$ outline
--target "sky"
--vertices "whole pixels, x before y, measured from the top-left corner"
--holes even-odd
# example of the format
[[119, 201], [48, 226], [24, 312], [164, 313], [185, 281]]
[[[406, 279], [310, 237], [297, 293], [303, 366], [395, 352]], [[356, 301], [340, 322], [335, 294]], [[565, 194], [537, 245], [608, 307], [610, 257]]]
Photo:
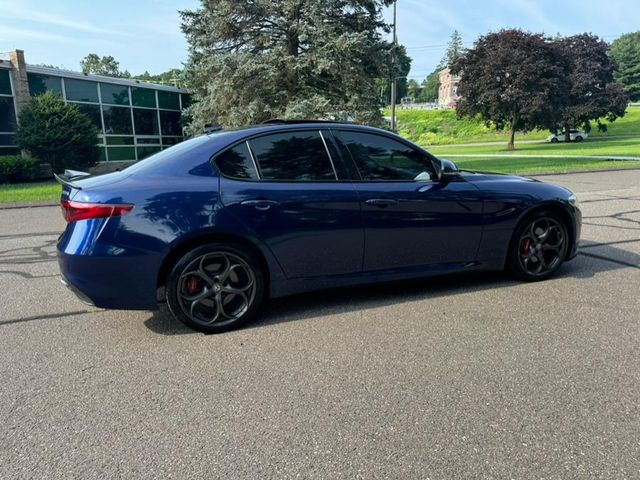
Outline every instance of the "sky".
[[[153, 74], [181, 66], [187, 56], [187, 46], [180, 29], [179, 9], [197, 9], [199, 0], [0, 0], [0, 52], [23, 48], [29, 64], [48, 64], [79, 71], [79, 61], [89, 53], [114, 56], [122, 68], [136, 75], [148, 71]], [[473, 1], [451, 0], [398, 0], [398, 38], [413, 59], [410, 77], [420, 81], [433, 70], [444, 53], [448, 39], [456, 28], [461, 34], [466, 47], [470, 47], [478, 36], [506, 27], [516, 27], [535, 32], [568, 35], [590, 31], [610, 41], [622, 34], [640, 29], [640, 0], [555, 0], [491, 0]], [[388, 8], [384, 15], [391, 21], [391, 12]]]

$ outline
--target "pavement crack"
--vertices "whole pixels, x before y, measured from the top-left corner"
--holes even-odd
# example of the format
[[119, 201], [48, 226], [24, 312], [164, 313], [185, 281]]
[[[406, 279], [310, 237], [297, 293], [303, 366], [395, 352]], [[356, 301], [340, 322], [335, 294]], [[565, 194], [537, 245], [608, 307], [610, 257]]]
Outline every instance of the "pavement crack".
[[50, 278], [59, 277], [59, 274], [41, 275], [35, 275], [25, 272], [14, 270], [0, 270], [0, 275], [5, 274], [14, 275], [19, 276], [26, 279], [35, 279]]
[[580, 245], [580, 249], [588, 248], [601, 247], [606, 246], [623, 244], [640, 242], [640, 239], [632, 239], [628, 240], [623, 240], [610, 242], [600, 243], [595, 243], [582, 244]]
[[65, 313], [51, 314], [40, 315], [0, 321], [0, 326], [6, 325], [26, 322], [40, 320], [54, 319], [75, 316], [82, 315], [93, 312], [89, 310], [81, 310], [79, 311], [74, 311]]
[[620, 260], [614, 259], [601, 255], [590, 253], [586, 253], [581, 251], [579, 254], [585, 256], [601, 260], [618, 264], [626, 267], [630, 267], [636, 269], [640, 269], [639, 265], [634, 264]]

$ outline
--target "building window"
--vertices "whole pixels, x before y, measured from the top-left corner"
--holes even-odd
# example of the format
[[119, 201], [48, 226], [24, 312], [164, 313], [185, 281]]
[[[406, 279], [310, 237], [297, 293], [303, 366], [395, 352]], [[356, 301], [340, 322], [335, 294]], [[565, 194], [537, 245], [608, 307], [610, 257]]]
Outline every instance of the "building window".
[[135, 135], [159, 135], [158, 120], [158, 116], [156, 110], [135, 108], [133, 110]]
[[8, 70], [0, 69], [0, 95], [12, 95], [11, 83]]
[[156, 108], [156, 95], [155, 90], [150, 89], [146, 88], [135, 88], [135, 87], [131, 89], [132, 101], [133, 106], [145, 107], [150, 108]]
[[136, 155], [134, 147], [108, 147], [107, 149], [108, 161], [131, 161], [136, 160]]
[[98, 98], [97, 83], [89, 81], [65, 78], [64, 84], [67, 101], [68, 100], [98, 103]]
[[[76, 105], [80, 111], [89, 117], [92, 122], [98, 129], [102, 134], [102, 122], [100, 109], [100, 105], [93, 105], [77, 103]], [[72, 101], [68, 103], [73, 103]]]
[[16, 118], [13, 98], [4, 96], [0, 98], [0, 132], [16, 132]]
[[176, 110], [180, 110], [180, 99], [179, 94], [171, 92], [162, 91], [158, 90], [158, 100], [159, 108], [164, 109]]
[[36, 96], [49, 91], [53, 92], [55, 94], [62, 96], [62, 86], [60, 77], [29, 73], [27, 75], [29, 90], [31, 96]]
[[125, 105], [129, 106], [129, 91], [128, 87], [119, 85], [112, 84], [108, 84], [100, 83], [101, 99], [102, 103], [106, 104]]
[[128, 135], [133, 133], [131, 121], [131, 109], [126, 107], [106, 106], [102, 107], [105, 131], [105, 134]]
[[176, 136], [182, 136], [182, 129], [180, 123], [181, 117], [180, 112], [166, 111], [160, 111], [160, 117], [161, 131], [163, 135]]

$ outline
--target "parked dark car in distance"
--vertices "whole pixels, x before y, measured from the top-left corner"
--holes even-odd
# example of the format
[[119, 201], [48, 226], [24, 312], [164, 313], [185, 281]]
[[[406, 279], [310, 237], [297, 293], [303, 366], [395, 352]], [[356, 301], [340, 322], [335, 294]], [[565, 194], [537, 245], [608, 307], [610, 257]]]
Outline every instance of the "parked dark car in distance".
[[58, 241], [58, 259], [64, 283], [86, 302], [102, 308], [156, 310], [160, 290], [174, 316], [192, 328], [211, 333], [237, 328], [255, 316], [263, 300], [313, 290], [458, 272], [507, 269], [526, 282], [546, 279], [577, 254], [581, 217], [574, 194], [561, 187], [517, 176], [459, 171], [452, 162], [442, 160], [388, 131], [353, 124], [279, 121], [265, 125], [208, 134], [184, 142], [118, 172], [93, 177], [76, 171], [57, 176], [63, 187], [61, 203], [68, 225]]

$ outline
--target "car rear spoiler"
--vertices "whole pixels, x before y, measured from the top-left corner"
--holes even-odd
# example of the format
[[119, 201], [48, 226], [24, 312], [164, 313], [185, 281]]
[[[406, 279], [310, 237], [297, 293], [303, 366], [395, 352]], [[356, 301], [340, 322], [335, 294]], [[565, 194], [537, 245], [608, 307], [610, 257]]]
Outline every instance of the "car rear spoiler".
[[54, 173], [54, 178], [61, 184], [65, 186], [79, 190], [83, 189], [72, 181], [91, 176], [90, 173], [72, 170], [64, 170], [64, 174], [58, 174]]

